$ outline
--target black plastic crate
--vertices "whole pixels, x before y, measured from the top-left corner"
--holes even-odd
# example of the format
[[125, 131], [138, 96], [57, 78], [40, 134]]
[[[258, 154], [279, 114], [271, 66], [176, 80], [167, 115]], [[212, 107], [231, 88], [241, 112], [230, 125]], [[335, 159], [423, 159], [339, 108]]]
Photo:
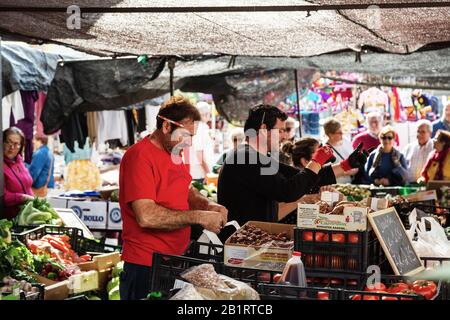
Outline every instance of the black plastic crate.
[[365, 281], [366, 277], [365, 273], [349, 272], [336, 272], [306, 271], [307, 287], [326, 288], [344, 289], [353, 290], [359, 290]]
[[386, 259], [381, 246], [373, 231], [339, 231], [308, 229], [294, 228], [294, 247], [296, 251], [300, 251], [302, 255], [302, 259], [306, 271], [345, 272], [366, 272], [368, 265], [381, 265]]
[[182, 256], [169, 255], [157, 253], [153, 253], [151, 292], [155, 292], [158, 291], [162, 293], [163, 297], [167, 298], [174, 286], [176, 280], [182, 280], [180, 274], [186, 270], [194, 266], [200, 265], [205, 263], [209, 263], [213, 265], [217, 273], [223, 273], [223, 264], [221, 263], [208, 261]]
[[96, 240], [92, 239], [82, 238], [79, 242], [79, 247], [78, 249], [80, 253], [93, 255], [97, 255], [105, 253], [118, 252], [122, 252], [122, 247], [108, 244], [106, 244], [104, 240]]
[[69, 242], [72, 248], [75, 252], [80, 253], [81, 245], [82, 240], [83, 241], [83, 233], [82, 229], [65, 227], [58, 226], [44, 225], [39, 227], [18, 233], [13, 233], [12, 236], [16, 238], [20, 241], [26, 244], [27, 240], [37, 240], [41, 238], [46, 235], [66, 235], [70, 238]]
[[217, 262], [223, 262], [224, 258], [224, 245], [218, 245], [214, 244], [195, 241], [191, 241], [191, 242], [184, 254], [185, 256], [203, 260]]
[[257, 286], [261, 283], [271, 284], [275, 284], [274, 276], [281, 273], [279, 271], [255, 269], [249, 268], [235, 267], [224, 265], [223, 268], [223, 274], [229, 277], [242, 282], [246, 283], [255, 289], [257, 289]]
[[34, 284], [31, 284], [32, 286], [38, 288], [39, 291], [35, 293], [24, 294], [26, 293], [22, 291], [20, 293], [20, 300], [44, 300], [45, 288], [45, 286], [41, 284], [36, 284], [38, 283]]
[[[343, 299], [346, 300], [424, 300], [423, 296], [417, 294], [411, 295], [392, 294], [386, 293], [378, 293], [366, 291], [367, 281], [371, 274], [365, 274], [364, 280], [358, 290], [343, 290]], [[388, 289], [392, 284], [401, 282], [408, 284], [412, 283], [415, 279], [406, 276], [392, 275], [381, 275], [380, 280]], [[440, 280], [437, 284], [437, 292], [433, 300], [441, 300], [443, 296], [442, 293], [442, 284]], [[356, 295], [357, 298], [353, 297]]]
[[260, 295], [261, 300], [341, 300], [341, 289], [325, 288], [303, 287], [286, 285], [278, 284], [266, 284], [262, 283], [258, 285], [257, 290]]

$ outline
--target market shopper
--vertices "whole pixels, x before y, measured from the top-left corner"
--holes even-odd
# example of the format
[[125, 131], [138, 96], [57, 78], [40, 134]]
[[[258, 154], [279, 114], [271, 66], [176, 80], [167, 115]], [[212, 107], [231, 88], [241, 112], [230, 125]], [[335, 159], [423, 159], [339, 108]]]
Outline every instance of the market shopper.
[[47, 194], [47, 188], [54, 188], [54, 179], [53, 175], [54, 169], [54, 158], [48, 146], [48, 137], [44, 135], [36, 135], [33, 140], [34, 148], [34, 152], [32, 158], [31, 163], [28, 167], [29, 172], [33, 179], [32, 189], [34, 196], [45, 197]]
[[217, 174], [220, 173], [220, 170], [224, 163], [228, 153], [232, 152], [237, 149], [237, 147], [243, 143], [245, 139], [245, 135], [242, 129], [240, 128], [234, 128], [231, 134], [231, 139], [233, 146], [233, 148], [223, 153], [213, 168], [213, 173]]
[[201, 101], [196, 106], [200, 114], [201, 121], [197, 121], [197, 129], [196, 134], [193, 138], [189, 156], [190, 173], [193, 179], [203, 184], [206, 180], [206, 176], [211, 170], [210, 168], [213, 155], [213, 142], [209, 134], [209, 129], [208, 122], [211, 116], [210, 106], [208, 103]]
[[250, 110], [249, 115], [244, 127], [247, 139], [246, 143], [238, 147], [236, 151], [229, 155], [226, 160], [219, 177], [218, 190], [218, 202], [229, 209], [229, 220], [237, 220], [241, 225], [251, 220], [266, 221], [271, 222], [278, 221], [278, 206], [279, 202], [291, 203], [296, 201], [306, 194], [323, 179], [335, 183], [335, 176], [354, 167], [358, 166], [366, 161], [367, 155], [360, 151], [360, 147], [347, 159], [339, 164], [331, 166], [323, 166], [334, 158], [332, 150], [329, 146], [319, 147], [314, 153], [311, 160], [306, 165], [305, 169], [300, 170], [278, 162], [276, 156], [279, 147], [280, 133], [285, 127], [286, 114], [274, 106], [266, 105], [258, 105]]
[[419, 180], [419, 182], [427, 182], [431, 180], [450, 180], [450, 131], [439, 130], [433, 140], [434, 145], [434, 149], [429, 158], [422, 172], [422, 176]]
[[416, 183], [419, 178], [421, 177], [421, 173], [425, 165], [430, 154], [433, 150], [433, 142], [431, 138], [432, 130], [432, 125], [430, 121], [426, 120], [419, 120], [417, 123], [417, 140], [407, 145], [404, 149], [402, 153], [404, 154], [408, 167], [408, 176], [407, 183]]
[[395, 131], [391, 126], [385, 126], [380, 132], [379, 136], [381, 145], [371, 153], [368, 159], [365, 170], [366, 170], [366, 179], [368, 183], [373, 183], [377, 185], [388, 186], [402, 186], [406, 183], [408, 176], [407, 164], [404, 155], [399, 150], [394, 147]]
[[123, 157], [120, 168], [119, 191], [119, 199], [123, 220], [123, 249], [122, 258], [125, 262], [123, 272], [120, 278], [120, 295], [123, 300], [145, 299], [151, 287], [152, 256], [154, 252], [168, 254], [181, 255], [187, 247], [190, 239], [190, 225], [199, 224], [209, 231], [218, 233], [227, 221], [227, 210], [222, 206], [208, 200], [191, 186], [192, 179], [186, 166], [182, 161], [181, 153], [182, 149], [190, 146], [192, 137], [196, 131], [194, 122], [200, 120], [200, 113], [189, 101], [181, 97], [172, 97], [163, 104], [157, 116], [157, 129], [149, 136], [129, 148]]
[[352, 147], [355, 148], [361, 143], [363, 143], [363, 150], [367, 150], [378, 147], [380, 145], [379, 134], [383, 126], [383, 119], [382, 115], [378, 112], [372, 112], [367, 115], [367, 131], [361, 133], [355, 136], [352, 142]]
[[22, 155], [25, 145], [25, 137], [22, 131], [19, 128], [11, 127], [3, 132], [3, 149], [4, 157], [3, 161], [4, 173], [4, 210], [2, 210], [2, 216], [10, 219], [15, 217], [19, 211], [19, 206], [28, 200], [33, 199], [33, 195], [31, 187], [33, 180], [26, 167], [23, 160]]
[[282, 135], [282, 138], [280, 142], [283, 143], [289, 141], [289, 142], [293, 142], [295, 141], [295, 137], [296, 131], [295, 133], [296, 127], [296, 122], [293, 118], [289, 117], [288, 117], [285, 123], [285, 128], [284, 135]]
[[[353, 149], [350, 141], [344, 138], [342, 127], [339, 121], [332, 119], [324, 123], [324, 131], [327, 138], [326, 144], [330, 146], [333, 150], [337, 162], [345, 160], [353, 151]], [[358, 173], [358, 168], [349, 171], [347, 175], [337, 178], [337, 183], [351, 183], [352, 180], [351, 175]]]
[[432, 135], [433, 139], [435, 137], [438, 130], [443, 130], [450, 131], [450, 100], [446, 105], [443, 111], [442, 118], [433, 122], [433, 131]]

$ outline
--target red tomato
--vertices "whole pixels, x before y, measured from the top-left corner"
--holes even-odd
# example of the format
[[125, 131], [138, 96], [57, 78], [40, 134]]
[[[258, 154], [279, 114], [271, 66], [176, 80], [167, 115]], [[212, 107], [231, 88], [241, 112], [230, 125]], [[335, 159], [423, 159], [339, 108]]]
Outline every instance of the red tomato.
[[365, 291], [373, 292], [380, 291], [386, 291], [386, 286], [382, 283], [376, 283], [372, 286], [373, 285], [365, 287]]
[[320, 241], [325, 242], [329, 242], [329, 235], [326, 233], [324, 233], [323, 236]]
[[312, 241], [313, 237], [313, 233], [309, 231], [305, 232], [303, 234], [303, 240], [306, 241]]
[[[276, 284], [277, 283], [281, 280], [282, 274], [276, 274], [273, 276], [273, 280]], [[307, 277], [307, 281], [308, 283], [308, 279]]]
[[324, 264], [324, 260], [322, 255], [315, 255], [315, 267], [318, 268], [322, 268]]
[[334, 278], [332, 279], [331, 280], [331, 284], [336, 285], [342, 285], [343, 281], [342, 279]]
[[[363, 301], [364, 300], [380, 300], [381, 297], [380, 296], [370, 295], [364, 295]], [[387, 293], [384, 291], [372, 291], [370, 292], [379, 293]]]
[[317, 296], [319, 300], [329, 300], [329, 293], [327, 292], [319, 291]]
[[315, 235], [315, 240], [316, 242], [320, 242], [323, 241], [323, 237], [326, 235], [322, 232], [316, 232]]
[[343, 243], [345, 242], [345, 238], [344, 234], [340, 233], [333, 233], [332, 236], [332, 242]]
[[332, 256], [331, 259], [331, 268], [334, 269], [343, 269], [343, 258], [339, 256]]
[[350, 296], [351, 300], [361, 300], [361, 295], [357, 294], [357, 295]]
[[435, 283], [431, 281], [422, 280], [418, 280], [413, 282], [411, 289], [418, 294], [419, 294], [423, 296], [428, 300], [432, 298], [436, 294], [437, 288]]
[[85, 261], [89, 261], [91, 260], [91, 256], [88, 254], [80, 256], [80, 260], [81, 259]]
[[357, 260], [353, 258], [349, 258], [348, 261], [348, 268], [352, 270], [357, 269]]
[[358, 281], [356, 280], [349, 280], [348, 279], [347, 284], [351, 286], [356, 286], [358, 285]]
[[348, 236], [348, 242], [351, 243], [355, 244], [359, 242], [359, 234], [355, 233], [350, 233]]
[[258, 281], [263, 282], [270, 282], [270, 273], [266, 272], [261, 272], [258, 276]]
[[398, 298], [387, 296], [383, 296], [382, 299], [383, 301], [392, 300], [397, 301], [400, 299]]
[[398, 293], [404, 290], [408, 290], [409, 289], [409, 285], [405, 283], [401, 282], [397, 283], [395, 283], [390, 286], [387, 290], [388, 293]]

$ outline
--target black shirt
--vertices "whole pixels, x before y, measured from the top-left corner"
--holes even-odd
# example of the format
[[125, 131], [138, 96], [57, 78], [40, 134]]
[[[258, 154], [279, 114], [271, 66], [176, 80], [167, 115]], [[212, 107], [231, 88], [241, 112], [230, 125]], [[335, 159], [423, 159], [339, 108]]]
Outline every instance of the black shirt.
[[247, 145], [242, 145], [235, 151], [229, 154], [221, 170], [218, 183], [218, 203], [228, 208], [228, 221], [236, 220], [241, 226], [250, 220], [259, 221], [276, 222], [278, 218], [278, 202], [293, 202], [321, 185], [336, 183], [333, 171], [330, 166], [324, 168], [317, 174], [308, 169], [301, 170], [277, 162], [259, 153]]

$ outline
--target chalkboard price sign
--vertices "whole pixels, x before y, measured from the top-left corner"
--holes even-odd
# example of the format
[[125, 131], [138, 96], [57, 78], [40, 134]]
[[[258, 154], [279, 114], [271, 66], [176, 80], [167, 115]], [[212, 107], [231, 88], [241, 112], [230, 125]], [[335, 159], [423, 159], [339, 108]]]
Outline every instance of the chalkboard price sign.
[[424, 270], [423, 265], [419, 257], [406, 233], [405, 229], [394, 207], [391, 207], [387, 209], [375, 212], [369, 213], [368, 218], [396, 275], [412, 275]]

